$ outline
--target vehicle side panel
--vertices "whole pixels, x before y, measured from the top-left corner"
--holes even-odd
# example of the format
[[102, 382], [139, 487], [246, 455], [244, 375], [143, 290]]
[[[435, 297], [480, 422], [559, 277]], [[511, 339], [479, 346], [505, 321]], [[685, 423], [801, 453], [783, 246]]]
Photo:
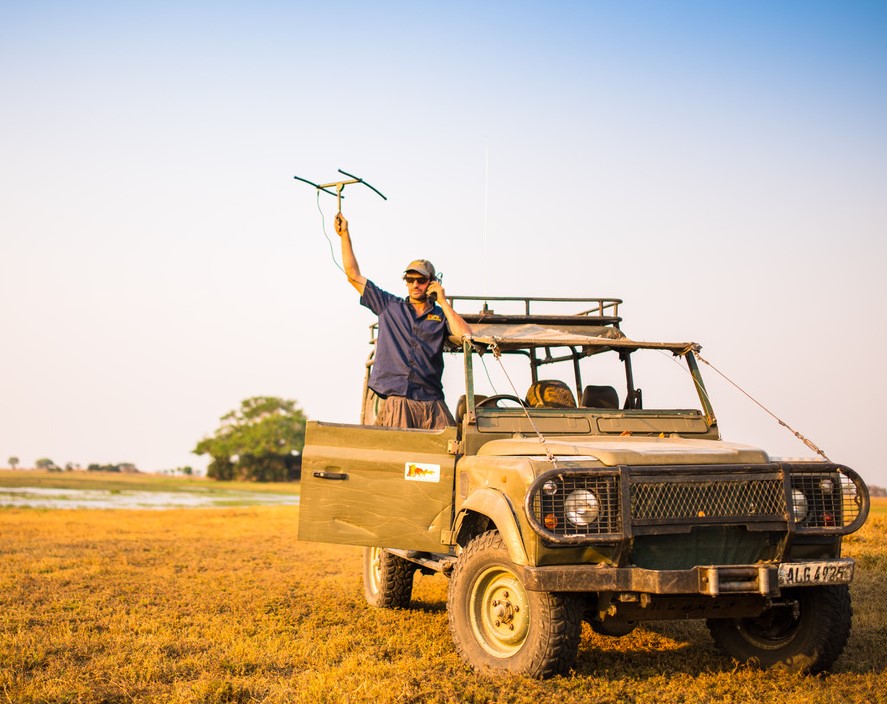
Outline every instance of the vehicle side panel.
[[451, 529], [455, 457], [447, 452], [449, 442], [455, 440], [456, 428], [449, 428], [439, 431], [408, 430], [355, 425], [331, 424], [312, 421], [308, 423], [302, 469], [299, 539], [312, 541], [440, 552], [442, 533]]

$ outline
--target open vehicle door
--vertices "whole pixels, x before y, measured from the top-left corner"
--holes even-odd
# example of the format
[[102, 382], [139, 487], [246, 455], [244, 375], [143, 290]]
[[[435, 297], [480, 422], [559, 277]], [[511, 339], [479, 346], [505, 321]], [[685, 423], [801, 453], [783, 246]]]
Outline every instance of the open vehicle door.
[[456, 455], [447, 453], [450, 443], [456, 439], [456, 427], [433, 431], [313, 422], [307, 423], [305, 448], [302, 465], [299, 539], [332, 543], [435, 552], [445, 551], [442, 533], [451, 529]]

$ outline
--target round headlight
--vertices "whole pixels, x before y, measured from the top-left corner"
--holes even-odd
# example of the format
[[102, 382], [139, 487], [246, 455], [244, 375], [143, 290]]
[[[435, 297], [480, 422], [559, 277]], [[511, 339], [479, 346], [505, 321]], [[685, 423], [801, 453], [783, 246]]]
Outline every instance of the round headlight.
[[553, 495], [557, 492], [558, 486], [556, 482], [552, 480], [548, 480], [543, 484], [542, 489], [543, 493], [547, 495]]
[[795, 523], [799, 523], [806, 519], [808, 512], [808, 501], [806, 496], [800, 489], [792, 489], [792, 504], [793, 518]]
[[831, 494], [834, 489], [834, 484], [831, 478], [823, 478], [820, 482], [820, 488], [824, 494]]
[[596, 495], [587, 490], [579, 489], [568, 495], [564, 503], [565, 513], [568, 520], [575, 525], [580, 526], [586, 526], [597, 521], [600, 515], [600, 503]]

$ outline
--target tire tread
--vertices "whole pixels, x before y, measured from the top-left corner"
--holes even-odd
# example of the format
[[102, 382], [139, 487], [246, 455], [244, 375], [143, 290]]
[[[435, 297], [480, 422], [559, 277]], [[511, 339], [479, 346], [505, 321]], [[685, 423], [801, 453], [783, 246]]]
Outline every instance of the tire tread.
[[465, 574], [474, 568], [471, 563], [483, 555], [494, 555], [509, 565], [505, 543], [496, 529], [477, 536], [465, 547], [452, 574], [448, 597], [448, 619], [456, 651], [464, 661], [479, 670], [498, 671], [506, 670], [542, 679], [568, 672], [575, 660], [581, 633], [582, 615], [581, 602], [573, 595], [550, 593], [537, 593], [542, 609], [532, 609], [530, 631], [540, 639], [535, 645], [529, 642], [529, 657], [499, 661], [485, 654], [471, 635], [462, 635], [471, 631], [465, 622], [468, 618], [462, 611], [458, 594], [464, 582], [470, 578]]
[[[379, 591], [374, 593], [370, 589], [368, 570], [372, 569], [371, 565], [365, 564], [364, 584], [366, 599], [371, 606], [388, 609], [407, 609], [410, 605], [412, 593], [413, 579], [418, 566], [413, 563], [383, 550], [380, 553], [381, 568]], [[367, 547], [364, 560], [368, 563], [371, 549]]]
[[753, 646], [737, 635], [742, 627], [740, 621], [728, 619], [708, 619], [707, 625], [716, 646], [724, 655], [744, 661], [756, 662], [763, 667], [785, 667], [808, 674], [816, 674], [829, 670], [845, 648], [851, 632], [852, 622], [852, 606], [848, 585], [832, 585], [799, 588], [810, 592], [805, 594], [808, 609], [813, 613], [806, 616], [816, 620], [807, 626], [810, 630], [792, 653], [787, 647], [777, 656], [771, 655], [770, 659], [761, 659]]

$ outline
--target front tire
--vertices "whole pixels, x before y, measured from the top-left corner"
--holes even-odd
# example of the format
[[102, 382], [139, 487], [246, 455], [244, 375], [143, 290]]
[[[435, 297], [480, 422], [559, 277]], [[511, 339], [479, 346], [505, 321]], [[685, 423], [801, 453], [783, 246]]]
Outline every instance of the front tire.
[[408, 608], [410, 604], [414, 574], [417, 568], [416, 564], [392, 554], [383, 548], [367, 547], [364, 551], [363, 578], [365, 598], [370, 605], [379, 608]]
[[844, 649], [851, 630], [852, 610], [848, 585], [836, 585], [789, 589], [782, 591], [786, 603], [772, 607], [756, 618], [738, 619], [710, 619], [707, 624], [713, 638], [722, 652], [741, 661], [747, 661], [765, 668], [780, 668], [812, 674], [828, 670]]
[[448, 592], [448, 611], [449, 625], [456, 648], [462, 658], [476, 669], [491, 672], [509, 672], [542, 678], [567, 672], [575, 660], [581, 633], [582, 607], [580, 600], [573, 595], [529, 591], [525, 589], [498, 531], [489, 531], [473, 539], [462, 552], [453, 571]]

